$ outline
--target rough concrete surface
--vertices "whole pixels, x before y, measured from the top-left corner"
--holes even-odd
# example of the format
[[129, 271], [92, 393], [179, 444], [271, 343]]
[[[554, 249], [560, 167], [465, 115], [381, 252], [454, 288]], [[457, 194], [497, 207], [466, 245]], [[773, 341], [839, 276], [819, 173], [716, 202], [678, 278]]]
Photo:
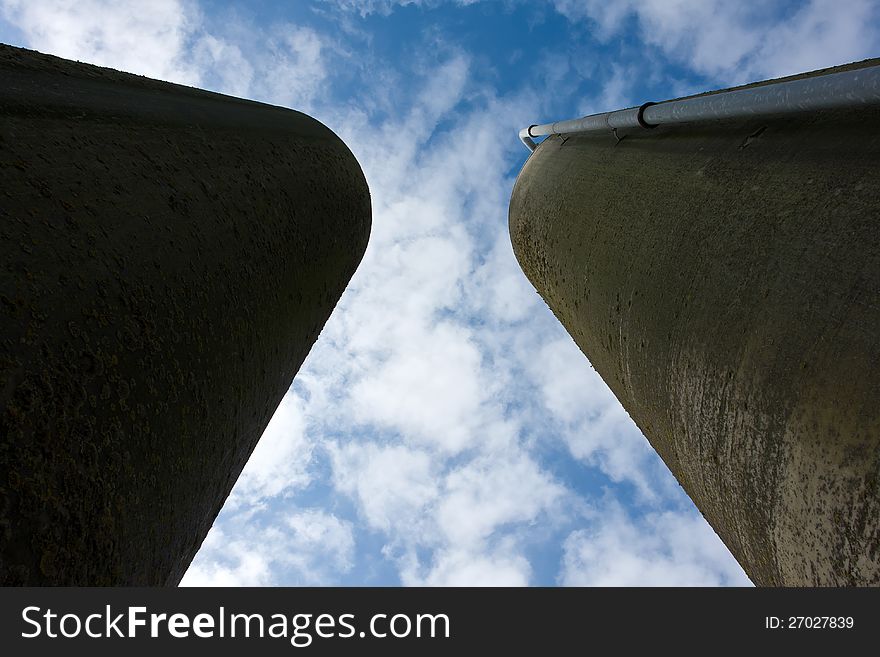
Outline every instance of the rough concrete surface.
[[305, 114], [2, 46], [0, 50], [0, 470], [0, 584], [169, 585], [182, 577], [270, 418], [362, 257], [370, 231], [370, 199], [364, 176], [350, 151], [331, 131]]
[[880, 108], [876, 108], [688, 125], [627, 133], [618, 143], [612, 135], [572, 135], [547, 139], [526, 162], [512, 193], [509, 222], [513, 247], [525, 273], [753, 581], [760, 585], [880, 585]]

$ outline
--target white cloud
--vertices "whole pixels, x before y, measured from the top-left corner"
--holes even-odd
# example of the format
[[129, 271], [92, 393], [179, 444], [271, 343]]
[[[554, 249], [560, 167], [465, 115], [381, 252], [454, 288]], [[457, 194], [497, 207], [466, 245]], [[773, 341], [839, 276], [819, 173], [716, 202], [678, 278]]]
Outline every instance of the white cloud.
[[244, 506], [256, 506], [264, 499], [280, 495], [305, 486], [311, 481], [308, 469], [312, 454], [312, 446], [305, 436], [306, 426], [302, 399], [296, 394], [288, 393], [279, 405], [235, 485], [226, 504], [231, 510]]
[[129, 4], [101, 0], [2, 0], [1, 5], [4, 17], [26, 35], [31, 45], [47, 53], [183, 84], [196, 85], [201, 79], [186, 49], [198, 16], [191, 4], [182, 0], [151, 0], [148, 11], [133, 11]]
[[315, 584], [330, 581], [338, 573], [346, 573], [352, 568], [355, 544], [351, 523], [320, 510], [309, 510], [293, 514], [286, 522], [291, 531], [287, 535], [285, 560], [301, 574], [304, 583]]
[[465, 330], [448, 323], [442, 323], [408, 335], [409, 341], [400, 345], [393, 355], [354, 385], [350, 394], [357, 419], [399, 432], [415, 443], [427, 443], [454, 454], [466, 448], [472, 439], [473, 425], [479, 421], [479, 407], [483, 389], [480, 380], [480, 352], [468, 339]]
[[529, 527], [550, 525], [562, 515], [558, 506], [568, 493], [520, 450], [510, 459], [499, 453], [467, 461], [459, 467], [446, 471], [425, 452], [418, 452], [399, 446], [388, 447], [349, 445], [334, 451], [334, 476], [339, 490], [354, 495], [370, 527], [385, 532], [388, 538], [384, 552], [398, 565], [402, 583], [410, 585], [523, 585], [528, 583], [532, 569], [523, 553], [524, 535]]
[[205, 539], [199, 552], [180, 583], [181, 586], [203, 587], [208, 586], [230, 587], [239, 586], [263, 586], [271, 582], [272, 576], [271, 570], [272, 560], [265, 555], [262, 550], [265, 546], [256, 540], [252, 546], [240, 541], [230, 541], [224, 531], [215, 525]]
[[3, 17], [25, 34], [28, 46], [59, 56], [172, 82], [200, 87], [284, 106], [308, 110], [321, 91], [327, 72], [327, 41], [311, 28], [280, 23], [265, 31], [251, 25], [242, 39], [242, 26], [229, 26], [229, 35], [208, 31], [203, 14], [194, 0], [151, 0], [148, 10], [134, 10], [130, 5], [109, 0], [0, 0]]
[[623, 0], [619, 2], [600, 0], [554, 0], [557, 10], [574, 21], [588, 19], [595, 28], [597, 37], [607, 40], [619, 35], [633, 22], [638, 25], [643, 43], [657, 48], [672, 60], [726, 84], [734, 84], [797, 73], [849, 62], [873, 56], [877, 42], [880, 5], [876, 0], [851, 0], [844, 8], [836, 0], [811, 0], [791, 9], [778, 2], [756, 3], [730, 2], [723, 0]]
[[542, 302], [515, 260], [509, 237], [505, 231], [500, 231], [485, 260], [472, 275], [473, 285], [472, 295], [469, 300], [474, 306], [474, 312], [487, 318], [503, 324], [517, 324], [541, 312]]
[[275, 27], [264, 44], [265, 50], [255, 57], [260, 74], [252, 84], [249, 96], [271, 103], [308, 111], [321, 90], [321, 86], [327, 75], [325, 41], [319, 34], [310, 28], [285, 25]]
[[232, 531], [215, 525], [208, 534], [196, 558], [181, 582], [182, 586], [266, 586], [276, 583], [280, 572], [284, 572], [287, 582], [303, 585], [324, 585], [337, 583], [339, 575], [352, 569], [355, 545], [351, 523], [321, 510], [310, 509], [286, 515], [277, 513], [268, 527], [258, 527], [250, 520], [232, 525]]
[[513, 551], [500, 550], [487, 552], [483, 551], [471, 552], [457, 548], [437, 550], [431, 569], [422, 577], [412, 562], [404, 566], [401, 580], [407, 586], [528, 586], [532, 570], [528, 560], [524, 556]]
[[[575, 22], [589, 20], [594, 36], [607, 42], [637, 24], [642, 43], [657, 48], [672, 60], [728, 85], [808, 71], [874, 56], [879, 31], [880, 5], [876, 0], [848, 0], [844, 8], [838, 0], [810, 0], [793, 6], [779, 0], [764, 2], [730, 2], [722, 0], [551, 0], [555, 10]], [[331, 5], [366, 16], [372, 13], [387, 14], [399, 6], [434, 7], [443, 4], [469, 5], [481, 0], [327, 0]]]
[[718, 586], [725, 585], [748, 586], [750, 582], [729, 552], [705, 520], [695, 512], [656, 512], [634, 521], [617, 503], [609, 503], [597, 517], [592, 527], [572, 532], [564, 543], [564, 555], [560, 583], [570, 586]]
[[542, 345], [530, 368], [530, 373], [537, 384], [545, 407], [559, 422], [557, 429], [574, 457], [587, 463], [598, 466], [615, 482], [630, 481], [645, 500], [656, 501], [672, 490], [673, 480], [646, 440], [614, 396], [571, 339], [566, 336]]
[[370, 443], [331, 447], [334, 481], [338, 490], [354, 497], [359, 503], [365, 520], [372, 527], [393, 534], [403, 531], [410, 534], [417, 541], [422, 530], [422, 522], [431, 505], [438, 496], [438, 469], [427, 452], [398, 445], [383, 447]]
[[482, 0], [324, 0], [329, 3], [343, 10], [356, 12], [363, 16], [373, 13], [386, 15], [390, 13], [397, 7], [415, 6], [428, 8], [437, 6], [447, 2], [459, 5], [466, 5], [473, 4]]
[[[353, 427], [349, 434], [377, 436], [380, 442], [351, 440], [331, 448], [334, 486], [355, 500], [366, 525], [385, 534], [385, 555], [397, 565], [403, 583], [525, 584], [531, 576], [522, 535], [535, 526], [546, 526], [568, 493], [539, 463], [519, 435], [524, 419], [508, 408], [512, 401], [506, 386], [524, 353], [506, 354], [508, 317], [523, 323], [538, 299], [523, 278], [508, 244], [495, 247], [490, 258], [480, 259], [480, 249], [507, 241], [505, 226], [507, 193], [506, 159], [517, 145], [508, 138], [532, 100], [488, 98], [472, 112], [457, 114], [453, 133], [437, 128], [470, 92], [470, 62], [464, 55], [450, 50], [432, 69], [419, 64], [420, 84], [402, 115], [364, 130], [363, 114], [342, 115], [336, 125], [362, 163], [373, 193], [375, 219], [371, 245], [348, 294], [329, 323], [308, 365], [308, 372], [334, 390], [326, 399], [350, 409], [351, 417], [333, 419]], [[328, 352], [341, 349], [347, 354], [341, 360]]]
[[811, 0], [787, 20], [775, 25], [763, 41], [750, 62], [753, 69], [769, 76], [788, 75], [877, 56], [877, 45], [880, 38], [880, 3], [875, 0], [849, 0], [843, 4], [836, 0]]
[[206, 33], [194, 46], [192, 54], [193, 59], [199, 70], [212, 72], [217, 76], [216, 87], [227, 94], [242, 97], [250, 97], [255, 74], [254, 67], [240, 48], [236, 45], [216, 36]]
[[576, 113], [583, 116], [632, 106], [644, 101], [634, 95], [635, 89], [642, 81], [645, 74], [643, 61], [626, 64], [614, 63], [607, 67], [604, 80], [600, 83], [598, 93], [592, 96], [584, 98], [578, 105]]
[[445, 540], [460, 549], [474, 549], [485, 544], [499, 528], [512, 523], [530, 523], [542, 513], [551, 509], [566, 493], [563, 487], [554, 482], [552, 475], [543, 471], [523, 451], [514, 449], [509, 456], [500, 450], [474, 460], [450, 472], [445, 481], [445, 493], [438, 507], [437, 520]]

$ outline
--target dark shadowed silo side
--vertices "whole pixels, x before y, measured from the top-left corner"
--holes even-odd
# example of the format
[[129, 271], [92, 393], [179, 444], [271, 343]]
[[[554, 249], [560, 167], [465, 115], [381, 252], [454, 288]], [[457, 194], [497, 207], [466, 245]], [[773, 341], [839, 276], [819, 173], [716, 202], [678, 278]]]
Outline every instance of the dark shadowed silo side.
[[184, 573], [264, 429], [360, 261], [370, 233], [370, 198], [361, 169], [343, 142], [319, 122], [299, 112], [210, 93], [4, 46], [0, 50], [0, 463], [0, 584], [175, 585]]
[[517, 180], [510, 205], [510, 236], [522, 269], [751, 578], [759, 585], [880, 585], [880, 110], [876, 106], [635, 130], [630, 133], [550, 136], [530, 157]]

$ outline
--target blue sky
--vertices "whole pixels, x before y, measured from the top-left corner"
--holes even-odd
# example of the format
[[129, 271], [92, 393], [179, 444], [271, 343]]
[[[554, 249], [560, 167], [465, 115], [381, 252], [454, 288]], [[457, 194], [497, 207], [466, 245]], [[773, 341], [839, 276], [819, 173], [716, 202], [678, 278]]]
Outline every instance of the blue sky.
[[0, 0], [0, 40], [53, 54], [303, 110], [323, 121], [349, 144], [365, 171], [374, 203], [373, 231], [366, 256], [281, 405], [184, 580], [184, 585], [747, 585], [749, 581], [519, 270], [507, 234], [507, 203], [516, 174], [528, 155], [516, 134], [524, 126], [863, 59], [878, 53], [880, 5], [868, 0], [829, 1], [733, 3], [725, 0], [576, 1], [309, 0], [295, 1], [146, 0], [134, 3], [99, 0]]

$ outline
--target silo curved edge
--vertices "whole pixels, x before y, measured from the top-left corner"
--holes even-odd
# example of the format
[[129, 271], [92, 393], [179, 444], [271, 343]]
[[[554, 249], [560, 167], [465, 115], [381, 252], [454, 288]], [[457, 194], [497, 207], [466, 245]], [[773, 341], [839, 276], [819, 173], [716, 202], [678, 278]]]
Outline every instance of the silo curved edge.
[[521, 268], [753, 581], [762, 585], [880, 585], [880, 404], [880, 229], [878, 225], [880, 112], [874, 108], [692, 125], [619, 136], [566, 135], [548, 138], [529, 158], [516, 182], [510, 205], [509, 227], [514, 250]]
[[272, 415], [363, 256], [370, 233], [370, 198], [364, 175], [349, 149], [329, 129], [302, 113], [174, 85], [8, 47], [0, 48], [0, 166], [3, 172], [0, 207], [0, 577], [3, 584], [162, 585], [179, 582]]

